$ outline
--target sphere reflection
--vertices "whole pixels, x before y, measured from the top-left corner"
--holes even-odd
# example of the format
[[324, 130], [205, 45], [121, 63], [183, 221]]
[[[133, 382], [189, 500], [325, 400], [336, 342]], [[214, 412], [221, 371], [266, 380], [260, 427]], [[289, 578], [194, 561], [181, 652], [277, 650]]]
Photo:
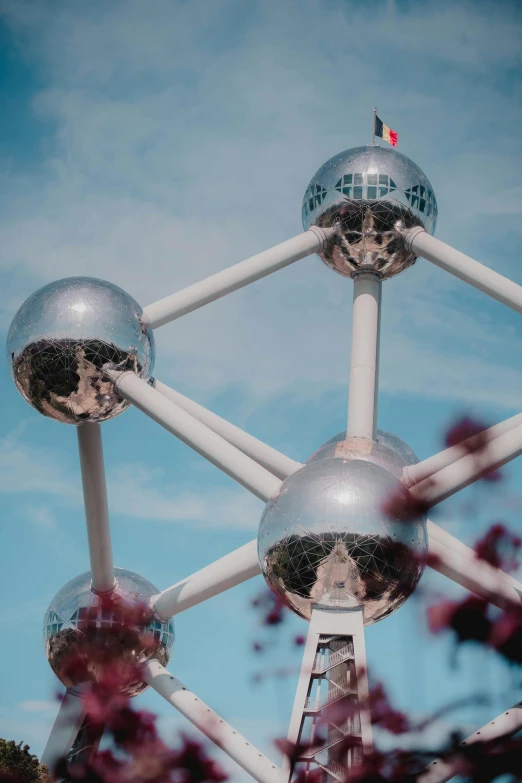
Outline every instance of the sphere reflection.
[[[147, 580], [132, 572], [116, 567], [115, 574], [117, 586], [109, 605], [91, 591], [91, 572], [83, 573], [66, 584], [57, 594], [50, 605], [44, 618], [43, 635], [46, 654], [53, 671], [63, 684], [68, 687], [78, 685], [85, 680], [85, 667], [76, 665], [80, 661], [85, 662], [87, 670], [87, 679], [96, 680], [101, 673], [100, 658], [104, 655], [123, 665], [127, 662], [136, 662], [143, 658], [157, 658], [164, 666], [168, 663], [174, 639], [174, 631], [172, 620], [162, 623], [154, 617], [148, 608], [148, 600], [159, 591]], [[143, 682], [131, 682], [124, 692], [129, 696], [134, 696], [149, 687]]]
[[382, 510], [385, 501], [407, 491], [392, 473], [371, 462], [358, 459], [329, 458], [306, 464], [284, 481], [280, 493], [268, 502], [261, 519], [258, 538], [258, 550], [262, 571], [269, 586], [295, 614], [310, 619], [313, 606], [335, 610], [363, 607], [364, 624], [374, 623], [397, 609], [413, 591], [423, 571], [427, 554], [427, 534], [425, 516], [406, 522], [390, 518]]
[[101, 368], [108, 362], [120, 369], [128, 369], [147, 379], [152, 371], [154, 360], [154, 334], [142, 319], [142, 310], [133, 298], [117, 286], [95, 278], [75, 277], [60, 280], [45, 286], [30, 296], [19, 309], [12, 322], [7, 339], [8, 360], [17, 388], [28, 402], [42, 414], [62, 422], [76, 424], [85, 421], [103, 421], [121, 413], [130, 404], [115, 393], [112, 383]]
[[328, 458], [360, 459], [378, 464], [401, 479], [404, 466], [415, 464], [419, 461], [412, 449], [399, 437], [387, 431], [378, 429], [374, 441], [360, 438], [346, 438], [346, 431], [341, 432], [326, 441], [306, 462], [309, 463]]
[[321, 167], [312, 179], [305, 193], [302, 209], [303, 226], [338, 227], [337, 235], [319, 255], [325, 263], [342, 275], [349, 276], [360, 270], [374, 270], [384, 278], [396, 275], [415, 262], [416, 256], [405, 249], [400, 230], [421, 226], [430, 234], [434, 233], [437, 217], [437, 205], [432, 186], [422, 170], [406, 156], [386, 148], [369, 145], [346, 150], [334, 156]]

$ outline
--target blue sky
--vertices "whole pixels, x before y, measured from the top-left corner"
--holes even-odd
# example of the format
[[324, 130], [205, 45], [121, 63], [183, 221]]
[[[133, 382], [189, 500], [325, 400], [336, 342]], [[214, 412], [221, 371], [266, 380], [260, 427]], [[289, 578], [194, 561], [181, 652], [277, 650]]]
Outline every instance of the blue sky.
[[[522, 126], [520, 62], [522, 15], [515, 2], [353, 3], [339, 0], [188, 0], [59, 3], [4, 0], [0, 17], [0, 329], [4, 333], [21, 302], [38, 287], [60, 277], [84, 274], [118, 283], [143, 305], [300, 232], [301, 197], [314, 171], [335, 152], [370, 140], [373, 107], [399, 135], [399, 149], [420, 165], [433, 183], [439, 205], [438, 236], [519, 283], [522, 198], [520, 130]], [[345, 424], [352, 286], [312, 257], [159, 330], [155, 375], [291, 456], [303, 460]], [[56, 683], [43, 654], [40, 629], [45, 607], [59, 588], [88, 565], [74, 429], [42, 418], [19, 397], [2, 362], [0, 424], [0, 592], [0, 735], [26, 740], [40, 753], [54, 716]], [[519, 316], [421, 260], [410, 271], [384, 284], [379, 425], [402, 436], [422, 458], [439, 449], [444, 426], [464, 410], [494, 423], [519, 411], [522, 388]], [[139, 572], [163, 588], [254, 537], [263, 505], [138, 412], [129, 411], [103, 427], [116, 564]], [[178, 617], [172, 671], [271, 755], [270, 738], [286, 732], [296, 678], [254, 688], [249, 679], [258, 666], [299, 664], [290, 642], [283, 637], [265, 662], [253, 658], [248, 649], [257, 631], [248, 600], [262, 587], [261, 577]], [[459, 714], [469, 726], [483, 723], [515, 699], [509, 673], [482, 652], [461, 654], [458, 669], [450, 669], [450, 646], [425, 632], [422, 594], [367, 633], [371, 671], [388, 682], [399, 704], [422, 714], [480, 685], [491, 694], [492, 705]], [[446, 505], [437, 515], [438, 522], [470, 542], [490, 519], [507, 518], [519, 531], [522, 472], [513, 464], [502, 492], [492, 497], [479, 488]], [[183, 723], [148, 693], [140, 701], [159, 710], [167, 733]], [[451, 590], [441, 577], [426, 575], [424, 588]], [[303, 633], [304, 624], [296, 619], [291, 628]]]

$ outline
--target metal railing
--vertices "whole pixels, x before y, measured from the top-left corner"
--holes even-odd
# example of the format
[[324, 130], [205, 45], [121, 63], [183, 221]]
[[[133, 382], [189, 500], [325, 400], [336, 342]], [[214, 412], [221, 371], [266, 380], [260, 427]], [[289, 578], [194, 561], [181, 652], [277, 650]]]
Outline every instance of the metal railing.
[[338, 682], [328, 681], [330, 685], [334, 685], [336, 689], [329, 690], [323, 697], [307, 698], [305, 704], [305, 710], [312, 711], [317, 711], [323, 708], [329, 704], [349, 695], [357, 696], [357, 691], [352, 689], [350, 680], [347, 678], [343, 678]]
[[313, 673], [315, 674], [325, 672], [346, 660], [353, 659], [353, 646], [350, 642], [349, 644], [325, 658], [323, 653], [317, 654], [314, 664]]

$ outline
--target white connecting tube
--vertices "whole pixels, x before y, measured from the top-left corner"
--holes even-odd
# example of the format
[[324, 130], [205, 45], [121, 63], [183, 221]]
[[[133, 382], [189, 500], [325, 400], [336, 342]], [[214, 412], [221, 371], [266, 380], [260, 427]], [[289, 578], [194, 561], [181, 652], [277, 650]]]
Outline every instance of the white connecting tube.
[[113, 591], [115, 583], [111, 539], [106, 485], [100, 423], [84, 423], [77, 426], [77, 431], [86, 519], [91, 572], [91, 587], [95, 593], [105, 593]]
[[157, 328], [223, 296], [262, 278], [290, 264], [325, 248], [329, 240], [335, 233], [335, 229], [324, 229], [314, 226], [303, 233], [276, 246], [217, 273], [174, 294], [164, 298], [144, 308], [144, 318], [152, 328]]
[[381, 287], [381, 280], [379, 274], [372, 272], [359, 272], [354, 277], [354, 288], [349, 393], [347, 432], [347, 438], [358, 437], [373, 440], [375, 435], [377, 402]]
[[166, 385], [156, 380], [154, 384], [154, 388], [192, 416], [207, 426], [245, 454], [279, 478], [283, 480], [302, 466], [300, 462], [295, 461], [242, 430], [209, 410]]
[[258, 783], [283, 783], [280, 769], [193, 693], [189, 690], [156, 660], [151, 660], [145, 664], [144, 678], [149, 685], [231, 758]]
[[177, 614], [251, 578], [260, 574], [261, 570], [257, 553], [257, 539], [255, 539], [172, 586], [152, 598], [150, 602], [151, 607], [158, 618], [164, 621]]
[[424, 258], [518, 312], [522, 314], [522, 287], [459, 251], [430, 235], [422, 227], [415, 227], [404, 234], [404, 241], [406, 249], [415, 254]]
[[81, 691], [76, 688], [68, 688], [62, 701], [52, 729], [41, 758], [41, 762], [47, 766], [52, 773], [55, 765], [59, 760], [66, 757], [73, 745], [85, 716]]
[[266, 502], [279, 491], [281, 484], [279, 479], [212, 430], [189, 414], [131, 371], [122, 372], [107, 370], [107, 374], [114, 382], [118, 393], [221, 470], [237, 481], [256, 496]]
[[466, 455], [474, 452], [488, 448], [491, 441], [509, 431], [522, 424], [522, 413], [521, 413], [495, 425], [482, 432], [436, 454], [418, 463], [404, 467], [402, 481], [407, 487], [411, 487], [457, 461]]
[[519, 425], [490, 441], [483, 450], [468, 454], [427, 477], [410, 488], [411, 494], [417, 499], [431, 507], [441, 502], [485, 475], [501, 467], [522, 453], [522, 425]]
[[[519, 702], [465, 739], [460, 747], [465, 748], [478, 743], [488, 743], [515, 735], [522, 727], [522, 702]], [[418, 776], [418, 783], [444, 783], [457, 775], [466, 774], [462, 764], [464, 756], [459, 757], [458, 750], [444, 759], [437, 759], [431, 762]]]

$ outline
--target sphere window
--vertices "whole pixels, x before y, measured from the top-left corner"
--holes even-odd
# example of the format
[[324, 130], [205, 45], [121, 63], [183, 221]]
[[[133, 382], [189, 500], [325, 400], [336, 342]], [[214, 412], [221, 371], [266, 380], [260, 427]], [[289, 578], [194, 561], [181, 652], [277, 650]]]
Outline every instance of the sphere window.
[[377, 197], [377, 188], [372, 186], [368, 186], [367, 191], [367, 198], [370, 199], [376, 199]]
[[388, 186], [389, 180], [388, 175], [379, 174], [379, 185], [384, 185]]
[[342, 192], [345, 195], [349, 197], [351, 196], [351, 187], [348, 185], [351, 185], [353, 180], [352, 174], [347, 174], [349, 175], [345, 175], [336, 182], [335, 188], [338, 192]]
[[377, 185], [377, 174], [368, 174], [367, 177], [367, 181], [368, 185]]
[[356, 173], [352, 176], [354, 176], [354, 185], [363, 185], [363, 174], [361, 173]]
[[388, 192], [388, 188], [386, 187], [380, 187], [379, 190], [379, 196], [385, 196]]
[[361, 187], [354, 187], [353, 191], [353, 195], [354, 199], [362, 199], [363, 197], [363, 188]]

